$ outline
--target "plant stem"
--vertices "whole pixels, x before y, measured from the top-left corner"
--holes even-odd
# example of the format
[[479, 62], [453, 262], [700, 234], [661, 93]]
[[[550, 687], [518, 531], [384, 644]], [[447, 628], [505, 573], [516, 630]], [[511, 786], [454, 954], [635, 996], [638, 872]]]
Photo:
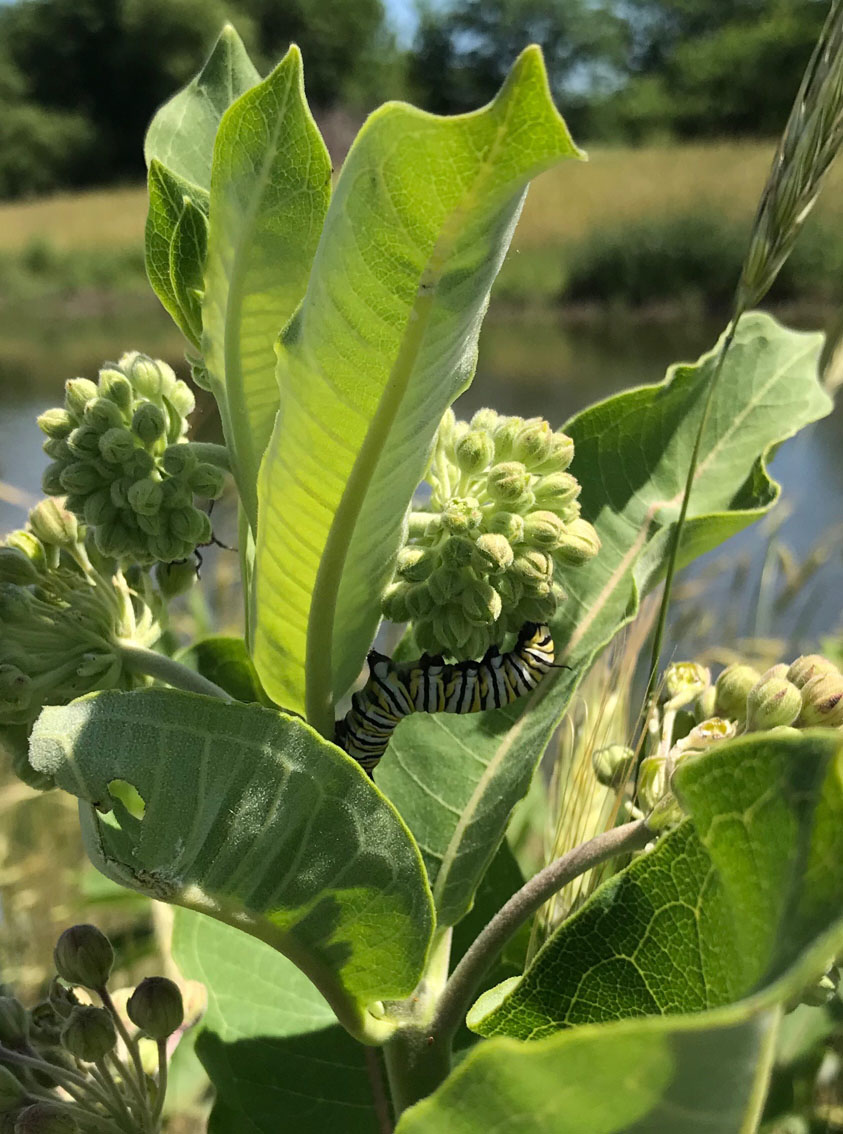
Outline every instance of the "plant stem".
[[209, 442], [189, 441], [190, 451], [198, 457], [200, 461], [214, 465], [226, 471], [231, 472], [231, 463], [229, 451], [225, 445]]
[[606, 831], [558, 858], [537, 874], [510, 898], [481, 932], [456, 966], [445, 987], [429, 1032], [429, 1042], [446, 1049], [463, 1020], [480, 983], [504, 945], [525, 921], [555, 893], [575, 878], [611, 858], [643, 847], [653, 836], [642, 819]]
[[644, 704], [649, 705], [656, 683], [667, 616], [682, 534], [686, 519], [704, 432], [708, 419], [713, 399], [713, 394], [722, 371], [726, 356], [732, 344], [743, 311], [738, 307], [729, 324], [719, 352], [708, 388], [701, 418], [690, 459], [679, 516], [673, 531], [668, 559], [663, 592], [653, 642], [648, 681]]
[[451, 1042], [440, 1042], [432, 1033], [432, 1028], [409, 1027], [400, 1029], [384, 1047], [384, 1056], [393, 1107], [397, 1119], [405, 1109], [431, 1093], [447, 1078], [451, 1068]]
[[146, 1078], [137, 1044], [131, 1037], [120, 1016], [106, 987], [104, 986], [96, 990], [105, 1008], [111, 1016], [115, 1027], [127, 1050], [134, 1069], [134, 1076], [131, 1072], [131, 1068], [124, 1068], [122, 1063], [114, 1052], [111, 1053], [122, 1076], [137, 1098], [141, 1111], [141, 1116], [145, 1121], [149, 1116], [148, 1098], [146, 1088]]
[[186, 691], [214, 697], [230, 702], [234, 699], [222, 688], [183, 664], [155, 651], [126, 640], [119, 640], [117, 645], [126, 665], [132, 670], [158, 679], [172, 686]]
[[155, 1104], [152, 1114], [153, 1130], [157, 1132], [159, 1128], [166, 1094], [168, 1077], [168, 1065], [165, 1039], [157, 1041], [158, 1065], [159, 1071]]
[[100, 1080], [111, 1101], [108, 1108], [118, 1122], [123, 1123], [128, 1122], [130, 1130], [135, 1126], [132, 1114], [115, 1081], [104, 1059], [95, 1062], [94, 1066], [99, 1074]]

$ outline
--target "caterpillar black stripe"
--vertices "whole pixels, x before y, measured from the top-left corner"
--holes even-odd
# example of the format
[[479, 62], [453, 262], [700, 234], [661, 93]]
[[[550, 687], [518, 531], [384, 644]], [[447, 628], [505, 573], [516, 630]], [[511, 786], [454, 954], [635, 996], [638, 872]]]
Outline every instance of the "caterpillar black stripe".
[[388, 657], [373, 651], [368, 656], [370, 675], [364, 688], [352, 696], [352, 708], [336, 727], [336, 743], [361, 764], [370, 777], [386, 749], [393, 731], [403, 718], [416, 711], [466, 714], [505, 706], [534, 689], [554, 663], [554, 645], [548, 626], [528, 622], [521, 628], [515, 648], [503, 655], [492, 647], [481, 660], [448, 664], [440, 657], [423, 656], [419, 660], [397, 665]]

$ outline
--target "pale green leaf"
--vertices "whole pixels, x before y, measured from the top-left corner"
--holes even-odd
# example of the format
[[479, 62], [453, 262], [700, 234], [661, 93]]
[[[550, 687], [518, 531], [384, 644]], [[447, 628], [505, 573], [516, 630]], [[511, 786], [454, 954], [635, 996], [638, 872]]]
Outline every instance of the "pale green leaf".
[[470, 1012], [471, 1027], [485, 1035], [504, 1034], [524, 1039], [540, 1038], [568, 1026], [630, 1016], [698, 1011], [732, 1002], [777, 979], [813, 941], [839, 919], [843, 903], [843, 739], [838, 732], [817, 730], [796, 736], [748, 735], [683, 762], [673, 780], [692, 817], [595, 892], [591, 899], [553, 934], [518, 983], [485, 994]]
[[231, 104], [260, 80], [236, 31], [230, 24], [225, 26], [201, 71], [155, 113], [146, 134], [144, 149], [147, 167], [156, 159], [176, 175], [208, 191], [211, 183], [211, 164], [214, 141], [221, 117]]
[[208, 1008], [201, 1021], [197, 1051], [215, 1088], [215, 1102], [208, 1129], [216, 1134], [275, 1134], [284, 1124], [294, 1125], [298, 1134], [322, 1134], [330, 1128], [348, 1134], [382, 1134], [377, 1110], [387, 1105], [379, 1053], [356, 1042], [336, 1022], [333, 1012], [314, 987], [291, 962], [264, 944], [203, 915], [179, 909], [176, 914], [173, 935], [173, 956], [184, 976], [202, 982], [208, 990]]
[[[460, 920], [502, 837], [512, 808], [527, 790], [535, 765], [593, 658], [636, 613], [641, 597], [663, 574], [672, 526], [678, 516], [688, 462], [717, 348], [694, 364], [672, 367], [664, 383], [623, 393], [582, 412], [564, 427], [577, 445], [572, 470], [582, 485], [583, 514], [597, 529], [603, 544], [600, 554], [583, 567], [566, 571], [558, 577], [568, 595], [552, 625], [559, 659], [574, 669], [553, 671], [532, 696], [503, 710], [466, 717], [417, 714], [400, 724], [375, 779], [404, 816], [422, 850], [433, 887], [439, 920], [449, 924]], [[766, 460], [774, 446], [832, 408], [816, 374], [822, 336], [789, 331], [764, 314], [754, 313], [744, 318], [721, 376], [705, 432], [682, 547], [682, 561], [712, 547], [766, 513], [779, 496], [779, 486], [766, 475]]]
[[271, 704], [262, 689], [244, 640], [235, 636], [213, 635], [197, 640], [177, 655], [179, 661], [189, 666], [222, 688], [237, 700], [247, 703]]
[[[399, 817], [356, 765], [299, 720], [258, 707], [166, 690], [149, 689], [131, 693], [102, 693], [67, 706], [44, 709], [33, 731], [30, 760], [37, 769], [49, 770], [61, 787], [78, 796], [87, 850], [95, 865], [109, 877], [151, 896], [216, 916], [265, 941], [289, 957], [311, 978], [348, 1028], [358, 1033], [372, 1023], [365, 1007], [377, 1000], [399, 998], [410, 993], [422, 972], [431, 933], [430, 900], [417, 849]], [[131, 784], [147, 805], [140, 821], [129, 815], [108, 787], [116, 780]]]
[[387, 104], [369, 118], [352, 147], [339, 178], [302, 307], [284, 333], [279, 351], [278, 374], [283, 404], [261, 473], [256, 583], [257, 613], [254, 656], [263, 684], [277, 702], [308, 716], [326, 735], [331, 730], [333, 701], [356, 677], [377, 627], [381, 591], [390, 575], [408, 504], [422, 475], [441, 414], [473, 377], [478, 332], [491, 286], [509, 242], [527, 182], [540, 171], [578, 153], [551, 101], [539, 50], [531, 47], [519, 58], [498, 97], [482, 111], [454, 118], [438, 118], [403, 104]]
[[175, 298], [191, 331], [191, 340], [195, 342], [201, 340], [202, 330], [201, 300], [204, 286], [204, 272], [208, 235], [208, 222], [206, 214], [188, 198], [175, 226], [170, 247], [170, 272]]
[[275, 340], [302, 297], [328, 205], [331, 187], [330, 158], [305, 101], [300, 52], [293, 47], [269, 76], [234, 103], [221, 120], [215, 143], [210, 194], [210, 229], [205, 281], [202, 348], [213, 391], [217, 400], [241, 498], [253, 530], [256, 526], [258, 470], [280, 401], [275, 370]]

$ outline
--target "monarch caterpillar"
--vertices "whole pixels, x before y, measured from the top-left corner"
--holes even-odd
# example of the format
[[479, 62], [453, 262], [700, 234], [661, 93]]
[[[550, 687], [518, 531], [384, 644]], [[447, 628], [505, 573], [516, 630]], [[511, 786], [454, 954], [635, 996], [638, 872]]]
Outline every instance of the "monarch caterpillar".
[[368, 656], [370, 675], [364, 688], [352, 696], [352, 708], [336, 726], [336, 742], [371, 775], [384, 753], [395, 728], [404, 717], [416, 711], [466, 714], [505, 706], [534, 689], [554, 663], [554, 643], [546, 624], [527, 623], [521, 628], [515, 648], [501, 655], [493, 646], [481, 660], [446, 664], [440, 656], [423, 655], [419, 660], [397, 665], [388, 657], [373, 650]]

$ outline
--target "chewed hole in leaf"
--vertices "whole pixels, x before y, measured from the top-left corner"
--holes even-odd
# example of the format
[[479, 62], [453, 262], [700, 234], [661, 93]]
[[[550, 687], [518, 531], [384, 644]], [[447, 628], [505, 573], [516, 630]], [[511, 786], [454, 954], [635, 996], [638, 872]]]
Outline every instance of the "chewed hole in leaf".
[[109, 793], [113, 800], [119, 803], [131, 817], [139, 821], [144, 820], [146, 807], [145, 801], [135, 787], [125, 780], [115, 779], [108, 783]]

